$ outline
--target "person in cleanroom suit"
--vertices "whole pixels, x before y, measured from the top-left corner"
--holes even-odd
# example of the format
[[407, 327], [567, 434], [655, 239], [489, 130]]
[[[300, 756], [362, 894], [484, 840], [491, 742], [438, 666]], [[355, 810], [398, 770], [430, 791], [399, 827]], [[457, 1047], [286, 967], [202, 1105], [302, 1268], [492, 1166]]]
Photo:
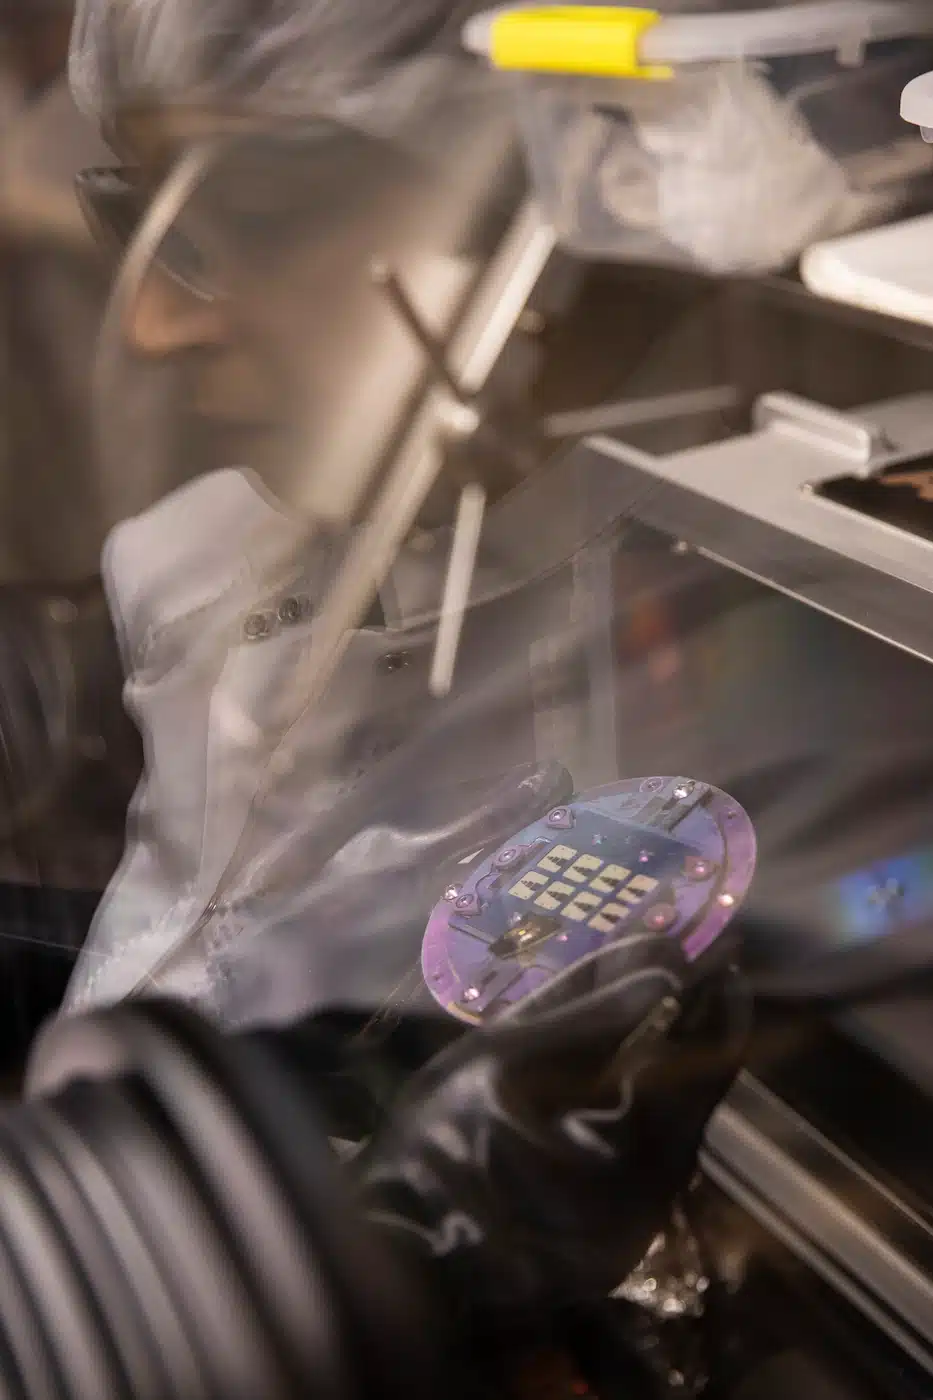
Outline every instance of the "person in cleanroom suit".
[[72, 1010], [154, 989], [183, 996], [230, 1022], [276, 1020], [326, 1002], [371, 1006], [400, 995], [417, 963], [425, 915], [462, 859], [564, 795], [568, 779], [550, 761], [567, 759], [550, 719], [569, 708], [577, 652], [567, 585], [542, 576], [518, 593], [512, 547], [530, 524], [521, 493], [500, 490], [488, 516], [451, 694], [435, 700], [427, 684], [446, 569], [454, 484], [439, 482], [367, 613], [352, 630], [327, 693], [305, 707], [300, 668], [360, 512], [330, 513], [345, 480], [384, 449], [426, 367], [422, 349], [367, 271], [376, 256], [392, 264], [427, 324], [439, 331], [454, 323], [520, 207], [524, 192], [508, 93], [458, 51], [460, 26], [469, 8], [427, 1], [253, 5], [87, 0], [77, 6], [69, 72], [76, 102], [97, 121], [115, 160], [79, 178], [80, 201], [105, 247], [126, 250], [186, 155], [214, 143], [204, 174], [128, 295], [116, 296], [102, 334], [98, 410], [106, 459], [132, 474], [135, 443], [122, 418], [121, 384], [144, 363], [184, 383], [191, 454], [204, 468], [195, 480], [115, 528], [104, 551], [104, 570], [127, 673], [125, 700], [145, 739], [146, 769], [131, 812], [125, 858], [101, 905], [65, 1005]]

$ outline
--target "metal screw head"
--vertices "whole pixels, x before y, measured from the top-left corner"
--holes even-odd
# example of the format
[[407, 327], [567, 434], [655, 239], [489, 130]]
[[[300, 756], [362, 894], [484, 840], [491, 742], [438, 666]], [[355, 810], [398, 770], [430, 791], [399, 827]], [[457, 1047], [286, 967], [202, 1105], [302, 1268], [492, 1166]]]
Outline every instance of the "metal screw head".
[[407, 668], [411, 663], [411, 657], [409, 653], [405, 652], [393, 652], [387, 654], [382, 657], [381, 662], [382, 669], [387, 673], [391, 674]]
[[455, 441], [465, 441], [472, 437], [482, 425], [482, 419], [478, 410], [474, 405], [445, 398], [438, 406], [436, 411], [439, 428], [444, 435]]
[[643, 922], [646, 927], [654, 931], [664, 932], [676, 922], [677, 912], [673, 906], [666, 904], [660, 904], [647, 911], [643, 918]]
[[255, 641], [263, 639], [269, 636], [273, 630], [274, 624], [272, 616], [267, 613], [256, 613], [248, 617], [244, 625], [244, 635], [247, 641]]
[[732, 908], [736, 902], [735, 896], [727, 892], [718, 895], [718, 902], [721, 907], [726, 908]]
[[281, 602], [278, 612], [279, 621], [286, 625], [294, 625], [305, 619], [309, 611], [309, 602], [308, 598], [290, 597]]
[[464, 993], [464, 1001], [471, 1002], [477, 1000], [480, 995], [480, 990], [475, 987], [468, 987]]
[[689, 795], [690, 790], [686, 785], [680, 784], [674, 791], [674, 797], [678, 800], [685, 800]]

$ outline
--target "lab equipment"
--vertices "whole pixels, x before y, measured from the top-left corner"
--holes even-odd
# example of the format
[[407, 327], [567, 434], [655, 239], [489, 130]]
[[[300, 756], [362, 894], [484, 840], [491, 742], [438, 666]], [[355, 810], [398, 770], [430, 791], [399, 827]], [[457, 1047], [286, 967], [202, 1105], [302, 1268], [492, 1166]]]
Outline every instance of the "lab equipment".
[[464, 1022], [482, 1023], [532, 995], [568, 966], [597, 967], [599, 952], [615, 939], [637, 932], [663, 933], [678, 941], [691, 962], [713, 948], [743, 901], [754, 871], [755, 843], [752, 823], [735, 801], [707, 784], [688, 777], [634, 779], [579, 796], [517, 833], [473, 867], [461, 882], [451, 886], [433, 913], [421, 950], [424, 979], [435, 1000]]
[[712, 5], [640, 9], [606, 6], [510, 7], [470, 20], [464, 31], [466, 46], [511, 74], [533, 182], [562, 243], [582, 256], [671, 261], [720, 273], [762, 272], [785, 267], [811, 242], [889, 219], [933, 195], [931, 155], [905, 139], [896, 117], [899, 91], [930, 64], [933, 16], [922, 0], [834, 0], [725, 13]]

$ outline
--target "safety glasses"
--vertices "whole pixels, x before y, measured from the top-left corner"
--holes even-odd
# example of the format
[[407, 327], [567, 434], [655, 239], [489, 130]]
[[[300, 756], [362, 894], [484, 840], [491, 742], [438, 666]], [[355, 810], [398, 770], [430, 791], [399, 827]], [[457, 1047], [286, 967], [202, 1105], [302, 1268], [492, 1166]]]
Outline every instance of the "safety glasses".
[[[154, 259], [157, 266], [187, 293], [212, 302], [223, 296], [232, 271], [276, 268], [283, 252], [298, 246], [319, 246], [327, 240], [346, 238], [346, 232], [403, 201], [407, 205], [407, 192], [420, 186], [426, 173], [401, 150], [339, 122], [321, 118], [299, 123], [283, 122], [272, 129], [222, 131], [208, 177], [201, 182], [186, 211], [165, 236]], [[76, 192], [83, 214], [96, 238], [119, 257], [126, 251], [143, 219], [153, 193], [152, 181], [139, 166], [125, 166], [86, 169], [76, 177]], [[165, 161], [153, 160], [152, 169], [165, 169]], [[146, 149], [138, 139], [132, 149]]]
[[[149, 198], [138, 172], [129, 167], [86, 168], [75, 179], [75, 190], [84, 217], [95, 237], [114, 254], [121, 256], [126, 251], [146, 213]], [[219, 294], [210, 274], [208, 260], [193, 240], [176, 225], [168, 232], [159, 248], [155, 263], [169, 278], [191, 295], [206, 301], [216, 300]]]

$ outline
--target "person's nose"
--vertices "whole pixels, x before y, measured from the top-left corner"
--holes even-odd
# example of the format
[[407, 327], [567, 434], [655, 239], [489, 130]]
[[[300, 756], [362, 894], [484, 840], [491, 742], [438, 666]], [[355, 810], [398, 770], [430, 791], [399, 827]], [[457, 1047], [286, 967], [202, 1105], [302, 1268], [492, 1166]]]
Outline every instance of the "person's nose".
[[158, 268], [154, 268], [144, 279], [133, 306], [128, 314], [125, 332], [130, 347], [139, 354], [155, 357], [164, 357], [187, 351], [217, 347], [227, 340], [228, 331], [226, 314], [222, 301], [202, 299], [187, 289]]

